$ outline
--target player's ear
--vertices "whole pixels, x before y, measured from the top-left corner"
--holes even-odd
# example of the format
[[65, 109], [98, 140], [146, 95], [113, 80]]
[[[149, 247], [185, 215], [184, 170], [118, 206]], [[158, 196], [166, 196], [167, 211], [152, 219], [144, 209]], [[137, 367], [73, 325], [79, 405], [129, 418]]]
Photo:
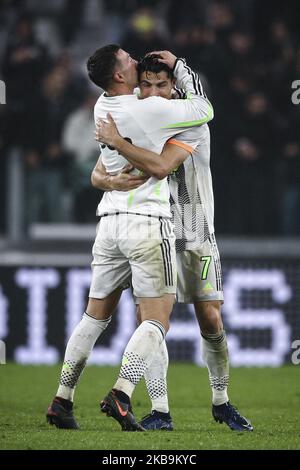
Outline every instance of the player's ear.
[[172, 87], [174, 88], [176, 84], [176, 80], [175, 76], [172, 80]]
[[115, 72], [114, 73], [114, 78], [115, 82], [120, 83], [124, 83], [125, 79], [123, 74], [121, 72], [117, 71]]

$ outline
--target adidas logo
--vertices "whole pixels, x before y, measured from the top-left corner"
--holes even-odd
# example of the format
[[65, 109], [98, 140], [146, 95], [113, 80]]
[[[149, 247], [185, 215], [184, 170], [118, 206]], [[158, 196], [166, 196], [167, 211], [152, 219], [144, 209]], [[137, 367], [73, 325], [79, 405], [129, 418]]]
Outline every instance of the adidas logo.
[[203, 291], [207, 292], [210, 291], [214, 290], [212, 286], [209, 282], [207, 282], [203, 289]]

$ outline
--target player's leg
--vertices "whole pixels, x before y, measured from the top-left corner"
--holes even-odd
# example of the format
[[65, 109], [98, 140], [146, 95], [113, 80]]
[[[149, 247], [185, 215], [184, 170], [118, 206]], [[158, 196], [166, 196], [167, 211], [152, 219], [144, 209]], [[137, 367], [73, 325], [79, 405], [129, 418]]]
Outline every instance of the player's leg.
[[217, 406], [226, 403], [228, 400], [227, 389], [229, 381], [229, 361], [226, 335], [223, 326], [221, 316], [221, 301], [215, 300], [194, 301], [195, 313], [200, 327], [202, 346], [202, 355], [205, 363], [208, 369], [210, 385], [212, 390], [212, 403]]
[[195, 312], [200, 327], [202, 346], [202, 355], [208, 369], [210, 385], [212, 392], [212, 412], [215, 419], [220, 422], [225, 422], [231, 429], [238, 430], [253, 430], [252, 426], [246, 419], [239, 415], [237, 411], [230, 403], [227, 392], [229, 380], [229, 359], [226, 335], [223, 326], [221, 315], [221, 306], [223, 302], [223, 298], [221, 274], [221, 267], [218, 249], [213, 235], [208, 239], [201, 250], [189, 253], [191, 260], [191, 265], [195, 267], [194, 273], [198, 274], [197, 282], [192, 283], [197, 286], [193, 293]]
[[[117, 380], [114, 385], [112, 390], [102, 402], [101, 409], [109, 415], [113, 416], [121, 425], [122, 429], [128, 431], [143, 430], [143, 427], [138, 424], [130, 411], [132, 394], [137, 384], [153, 360], [165, 337], [165, 324], [162, 319], [166, 317], [166, 311], [171, 311], [174, 300], [174, 295], [171, 302], [170, 295], [167, 294], [165, 299], [153, 299], [153, 303], [152, 310], [156, 310], [156, 315], [143, 315], [142, 300], [141, 303], [142, 322], [131, 337], [126, 347], [123, 355], [122, 364]], [[146, 306], [150, 308], [151, 300]]]
[[[150, 414], [144, 417], [141, 423], [146, 429], [152, 429], [173, 430], [173, 425], [169, 410], [168, 396], [167, 391], [167, 373], [169, 360], [166, 342], [164, 341], [157, 352], [153, 361], [145, 373], [145, 379], [148, 393], [151, 400], [152, 409]], [[177, 279], [178, 283], [177, 290], [177, 295], [179, 288], [180, 300], [182, 302], [186, 302], [185, 294], [186, 286], [185, 277], [186, 273], [182, 267], [182, 261], [181, 256], [177, 254], [177, 266], [178, 274]], [[192, 297], [191, 295], [190, 303], [192, 303]]]
[[195, 308], [195, 313], [201, 330], [202, 350], [202, 354], [208, 369], [212, 393], [213, 404], [219, 405], [228, 401], [227, 390], [229, 375], [229, 367], [227, 343], [221, 317], [221, 304], [223, 300], [223, 296], [221, 280], [221, 270], [219, 258], [215, 253], [212, 244], [209, 240], [203, 244], [202, 250], [186, 251], [177, 254], [178, 286], [177, 292], [178, 302], [193, 303]]
[[88, 302], [87, 308], [80, 322], [76, 327], [71, 336], [68, 342], [65, 354], [60, 383], [58, 390], [57, 395], [62, 398], [73, 401], [74, 391], [87, 360], [93, 348], [96, 341], [105, 330], [110, 322], [112, 314], [115, 310], [122, 292], [122, 288], [118, 288], [106, 298], [102, 299], [90, 298]]
[[203, 358], [208, 368], [210, 385], [212, 390], [212, 413], [215, 420], [220, 423], [225, 422], [232, 430], [241, 431], [253, 431], [252, 425], [245, 417], [241, 416], [236, 408], [232, 406], [228, 398], [227, 389], [229, 381], [229, 359], [226, 335], [222, 325], [221, 312], [221, 301], [199, 301], [194, 303], [196, 315], [200, 326], [202, 343], [202, 352]]
[[[132, 273], [132, 281], [134, 293], [139, 299], [141, 318], [141, 323], [132, 336], [124, 351], [121, 369], [113, 390], [117, 399], [121, 400], [123, 405], [130, 406], [130, 399], [135, 387], [153, 360], [156, 352], [164, 340], [166, 332], [169, 327], [169, 319], [173, 306], [176, 287], [175, 265], [174, 260], [175, 256], [173, 239], [166, 243], [168, 250], [161, 247], [163, 242], [159, 231], [160, 225], [159, 220], [154, 220], [151, 229], [153, 236], [156, 230], [156, 236], [146, 237], [132, 240], [129, 249], [127, 243], [123, 248], [130, 258]], [[124, 430], [140, 430], [135, 427], [130, 429], [131, 423], [127, 424], [113, 409], [112, 396], [108, 395], [103, 401], [103, 410], [111, 413], [113, 417], [119, 421]], [[140, 223], [148, 224], [149, 218], [145, 217], [136, 221]]]
[[[88, 304], [86, 311], [81, 320], [74, 330], [69, 340], [67, 345], [58, 388], [57, 393], [47, 412], [47, 419], [50, 423], [55, 425], [60, 428], [77, 429], [78, 427], [72, 412], [75, 388], [77, 384], [96, 341], [106, 329], [119, 300], [122, 290], [130, 275], [130, 268], [128, 262], [120, 257], [110, 258], [109, 243], [104, 238], [105, 244], [101, 243], [97, 235], [93, 250], [94, 259], [93, 262], [93, 272]], [[102, 231], [105, 235], [105, 225]]]
[[[151, 413], [144, 417], [141, 422], [142, 426], [149, 430], [164, 430], [173, 431], [173, 424], [169, 409], [169, 404], [167, 386], [167, 374], [169, 362], [169, 358], [166, 340], [164, 340], [156, 352], [153, 360], [144, 375], [147, 389], [151, 402]], [[151, 310], [147, 310], [145, 314], [151, 315]], [[145, 301], [145, 306], [147, 309], [147, 305]]]
[[72, 412], [73, 408], [74, 392], [87, 361], [97, 340], [106, 329], [111, 319], [111, 315], [116, 307], [122, 291], [119, 287], [105, 299], [89, 299], [88, 306], [81, 320], [74, 330], [67, 344], [57, 392], [55, 397], [48, 410], [47, 415], [48, 422], [55, 425], [60, 428], [71, 429], [77, 429], [78, 426]]
[[[166, 340], [164, 340], [157, 351], [156, 351], [152, 362], [145, 372], [144, 376], [149, 397], [151, 401], [151, 412], [144, 417], [140, 423], [146, 430], [164, 430], [173, 431], [173, 426], [172, 419], [169, 412], [169, 407], [167, 387], [167, 374], [169, 362], [169, 358]], [[137, 323], [141, 324], [141, 314], [137, 299], [135, 299], [137, 306]]]

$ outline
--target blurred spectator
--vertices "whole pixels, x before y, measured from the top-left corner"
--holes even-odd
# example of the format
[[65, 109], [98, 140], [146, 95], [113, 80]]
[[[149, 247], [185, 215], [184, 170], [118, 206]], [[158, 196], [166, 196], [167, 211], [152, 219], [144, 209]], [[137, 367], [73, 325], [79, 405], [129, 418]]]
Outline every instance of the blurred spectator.
[[283, 157], [285, 160], [283, 166], [284, 176], [282, 200], [282, 233], [286, 235], [300, 235], [300, 141], [292, 141], [284, 145], [283, 152]]
[[236, 20], [235, 23], [240, 25], [245, 28], [249, 31], [253, 29], [255, 18], [255, 6], [256, 0], [242, 0], [244, 1], [236, 0], [229, 0], [231, 7], [232, 11], [234, 11], [235, 16]]
[[109, 13], [113, 12], [115, 15], [119, 15], [121, 17], [125, 20], [138, 10], [144, 8], [156, 8], [161, 2], [161, 0], [130, 0], [126, 2], [123, 0], [104, 0], [105, 10]]
[[212, 97], [216, 117], [212, 122], [210, 126], [212, 135], [211, 142], [211, 162], [212, 172], [214, 176], [216, 223], [217, 228], [220, 233], [234, 233], [229, 221], [232, 216], [231, 195], [234, 191], [232, 184], [232, 173], [238, 170], [232, 168], [233, 152], [233, 142], [239, 132], [241, 118], [244, 114], [244, 104], [253, 86], [252, 76], [246, 75], [242, 72], [236, 71], [224, 82], [228, 86], [215, 86]]
[[[9, 143], [16, 145], [26, 145], [28, 141], [30, 122], [32, 118], [31, 106], [36, 92], [43, 78], [49, 62], [49, 58], [45, 47], [39, 44], [34, 36], [32, 20], [28, 15], [23, 15], [18, 19], [16, 27], [11, 33], [9, 37], [2, 68], [3, 77], [6, 83], [7, 90], [7, 100], [6, 115], [7, 123], [6, 127], [7, 133], [6, 137]], [[18, 130], [17, 134], [15, 131], [16, 127]]]
[[174, 39], [175, 52], [180, 57], [187, 57], [190, 66], [194, 69], [209, 77], [209, 82], [213, 88], [221, 80], [222, 80], [224, 67], [222, 49], [217, 43], [215, 34], [213, 30], [204, 24], [200, 24], [192, 26], [180, 28], [175, 34]]
[[71, 160], [69, 167], [68, 176], [72, 193], [73, 208], [72, 211], [72, 220], [78, 223], [93, 222], [95, 219], [96, 208], [101, 197], [101, 192], [96, 190], [91, 186], [90, 177], [100, 153], [99, 146], [94, 139], [94, 132], [95, 128], [93, 111], [95, 103], [97, 99], [94, 94], [87, 94], [83, 103], [80, 107], [70, 114], [65, 124], [62, 137], [63, 149], [70, 154]]
[[161, 1], [162, 0], [132, 0], [124, 2], [124, 0], [104, 0], [104, 10], [106, 15], [107, 33], [108, 42], [113, 43], [118, 43], [122, 42], [122, 47], [123, 45], [122, 38], [124, 37], [127, 31], [127, 23], [129, 18], [138, 10], [145, 7], [156, 8]]
[[300, 142], [299, 133], [300, 111], [300, 105], [295, 105], [290, 117], [290, 124], [285, 133], [285, 141], [282, 150], [282, 156], [279, 168], [280, 180], [281, 184], [279, 188], [280, 192], [281, 204], [281, 232], [286, 235], [300, 235]]
[[153, 10], [149, 8], [145, 8], [137, 11], [129, 20], [129, 30], [125, 36], [121, 41], [123, 49], [130, 51], [130, 52], [133, 57], [140, 58], [150, 51], [168, 49], [168, 41], [165, 39], [166, 25], [164, 29], [160, 23]]
[[75, 97], [70, 93], [72, 89], [71, 82], [72, 77], [68, 74], [68, 68], [58, 62], [50, 71], [44, 79], [41, 94], [37, 96], [34, 102], [32, 127], [33, 131], [30, 149], [27, 153], [26, 159], [28, 172], [28, 223], [39, 221], [58, 222], [68, 219], [68, 212], [62, 202], [67, 189], [65, 185], [68, 166], [68, 156], [61, 144], [61, 133], [66, 118], [76, 105]]
[[266, 63], [270, 65], [267, 68], [267, 83], [273, 99], [279, 109], [283, 112], [290, 100], [290, 92], [288, 84], [292, 82], [296, 77], [295, 64], [296, 55], [295, 44], [296, 43], [295, 39], [290, 33], [288, 29], [287, 24], [280, 20], [276, 20], [271, 23], [270, 30], [270, 36], [265, 55]]
[[[206, 24], [206, 20], [207, 0], [185, 0], [184, 5], [180, 5], [180, 9], [177, 0], [169, 0], [167, 3], [167, 9], [166, 16], [168, 23], [169, 28], [172, 36], [182, 29], [188, 31], [189, 27], [199, 24]], [[184, 12], [182, 9], [183, 6]]]
[[[300, 78], [300, 64], [299, 29], [300, 11], [296, 0], [265, 2], [258, 0], [188, 0], [179, 6], [178, 0], [132, 0], [125, 2], [118, 0], [54, 0], [50, 3], [37, 0], [3, 0], [0, 5], [0, 47], [1, 77], [7, 84], [7, 105], [2, 106], [0, 115], [1, 184], [3, 198], [6, 166], [6, 156], [13, 145], [19, 146], [24, 153], [27, 165], [29, 208], [28, 221], [93, 220], [94, 209], [100, 195], [90, 191], [88, 174], [98, 156], [98, 150], [93, 141], [92, 97], [86, 93], [85, 69], [82, 65], [90, 51], [99, 47], [106, 41], [118, 42], [133, 55], [139, 57], [151, 50], [169, 48], [182, 57], [202, 76], [206, 91], [214, 106], [215, 118], [210, 125], [212, 150], [211, 163], [214, 176], [216, 228], [219, 233], [251, 235], [284, 233], [290, 235], [299, 234], [299, 198], [300, 186], [299, 153], [300, 141], [298, 134], [300, 105], [296, 106], [291, 102], [291, 83]], [[0, 227], [5, 224], [1, 218]]]
[[60, 20], [60, 31], [64, 46], [68, 46], [75, 38], [81, 25], [82, 19], [84, 14], [85, 0], [66, 0], [64, 6]]
[[289, 29], [299, 36], [299, 25], [300, 19], [299, 0], [290, 0], [286, 1], [278, 0], [273, 0], [271, 8], [269, 2], [259, 0], [255, 0], [254, 7], [254, 28], [256, 31], [260, 41], [263, 43], [263, 39], [265, 38], [265, 33], [268, 29], [270, 24], [274, 19], [279, 18], [287, 23]]
[[229, 3], [222, 1], [215, 1], [209, 3], [208, 8], [208, 22], [215, 32], [217, 36], [219, 42], [223, 42], [227, 40], [228, 36], [234, 29], [236, 25], [233, 11]]
[[259, 235], [276, 233], [278, 229], [278, 204], [275, 181], [275, 170], [278, 160], [278, 144], [276, 136], [273, 115], [267, 96], [261, 92], [255, 92], [247, 96], [245, 101], [244, 116], [239, 125], [236, 119], [235, 137], [233, 141], [233, 177], [231, 183], [232, 192], [230, 201], [231, 213], [231, 226], [233, 233]]
[[255, 70], [255, 61], [254, 40], [253, 36], [247, 32], [242, 30], [235, 30], [228, 35], [228, 39], [226, 43], [227, 50], [226, 51], [226, 57], [227, 73], [229, 76], [233, 73], [237, 71], [246, 75], [251, 76]]

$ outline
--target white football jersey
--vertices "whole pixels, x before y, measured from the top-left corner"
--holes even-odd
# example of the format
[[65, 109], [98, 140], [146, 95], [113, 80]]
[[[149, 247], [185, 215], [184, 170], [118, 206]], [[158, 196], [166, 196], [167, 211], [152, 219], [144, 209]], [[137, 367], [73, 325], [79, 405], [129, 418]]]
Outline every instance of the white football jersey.
[[[183, 100], [169, 100], [159, 97], [151, 97], [140, 101], [136, 95], [125, 95], [109, 97], [102, 93], [95, 106], [95, 122], [100, 118], [105, 119], [109, 112], [115, 121], [120, 134], [135, 145], [160, 154], [167, 140], [171, 137], [195, 126], [200, 126], [213, 119], [213, 109], [202, 88], [198, 75], [191, 71], [183, 59], [178, 59], [174, 72], [177, 79], [177, 87], [186, 90], [187, 98]], [[171, 217], [169, 197], [170, 193], [167, 178], [159, 180], [151, 176], [145, 183], [138, 188], [129, 192], [119, 191], [111, 191], [105, 192], [97, 210], [98, 216], [106, 213], [127, 212], [167, 217]], [[122, 170], [128, 162], [125, 157], [119, 154], [115, 149], [105, 146], [102, 150], [102, 161], [108, 173], [115, 174]]]
[[214, 233], [214, 199], [212, 181], [210, 166], [210, 132], [207, 124], [197, 128], [191, 129], [175, 137], [171, 142], [176, 143], [176, 141], [183, 142], [195, 149], [193, 153], [168, 177], [170, 192], [170, 200], [172, 216], [175, 228], [176, 246], [176, 251], [195, 250], [199, 250], [210, 236]]

